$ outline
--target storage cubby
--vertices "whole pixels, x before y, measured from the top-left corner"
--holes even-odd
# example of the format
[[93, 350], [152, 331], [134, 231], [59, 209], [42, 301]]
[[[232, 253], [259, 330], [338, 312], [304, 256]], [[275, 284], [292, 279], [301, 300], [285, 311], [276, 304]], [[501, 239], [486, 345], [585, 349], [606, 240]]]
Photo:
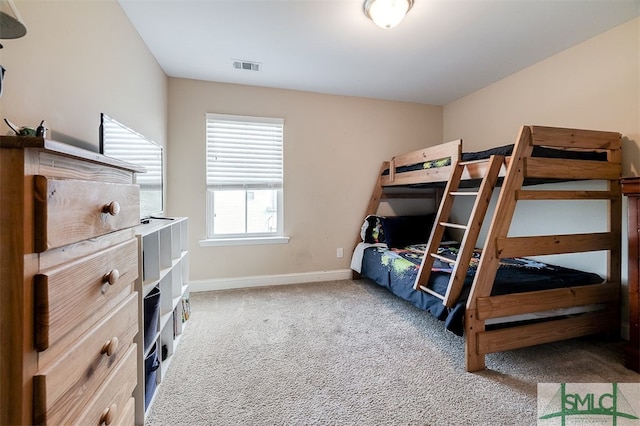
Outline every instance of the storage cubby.
[[138, 347], [138, 384], [135, 392], [136, 402], [136, 424], [144, 425], [146, 413], [153, 402], [153, 398], [166, 373], [190, 313], [188, 286], [189, 269], [188, 242], [188, 218], [167, 218], [165, 219], [152, 219], [136, 228], [136, 236], [138, 240], [140, 265], [139, 276], [136, 282], [136, 290], [139, 296], [139, 320], [140, 328], [136, 340]]

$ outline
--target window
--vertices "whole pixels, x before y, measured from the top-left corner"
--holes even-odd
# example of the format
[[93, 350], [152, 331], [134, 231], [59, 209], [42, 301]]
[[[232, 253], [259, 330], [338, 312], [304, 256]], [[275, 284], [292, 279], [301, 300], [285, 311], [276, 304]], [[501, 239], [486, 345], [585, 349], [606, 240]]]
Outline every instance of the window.
[[206, 114], [207, 166], [207, 239], [238, 239], [243, 240], [274, 237], [281, 237], [283, 233], [282, 201], [283, 197], [283, 127], [285, 122], [281, 119], [237, 116], [214, 114]]

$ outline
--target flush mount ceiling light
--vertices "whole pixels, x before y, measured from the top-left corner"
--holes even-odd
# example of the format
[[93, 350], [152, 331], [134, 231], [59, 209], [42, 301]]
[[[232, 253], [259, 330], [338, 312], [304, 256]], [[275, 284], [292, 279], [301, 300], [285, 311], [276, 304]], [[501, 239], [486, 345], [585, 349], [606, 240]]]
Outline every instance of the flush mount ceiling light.
[[374, 22], [378, 26], [384, 29], [389, 29], [398, 25], [413, 5], [413, 0], [365, 0], [363, 8], [364, 8], [364, 14]]

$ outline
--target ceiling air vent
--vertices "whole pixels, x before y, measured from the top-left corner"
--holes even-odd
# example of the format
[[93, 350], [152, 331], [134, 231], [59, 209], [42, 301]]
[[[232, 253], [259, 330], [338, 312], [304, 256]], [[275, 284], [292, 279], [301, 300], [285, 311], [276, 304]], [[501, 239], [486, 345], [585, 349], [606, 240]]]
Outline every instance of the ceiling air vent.
[[237, 60], [233, 60], [233, 67], [236, 69], [246, 70], [253, 71], [261, 71], [261, 63], [246, 61]]

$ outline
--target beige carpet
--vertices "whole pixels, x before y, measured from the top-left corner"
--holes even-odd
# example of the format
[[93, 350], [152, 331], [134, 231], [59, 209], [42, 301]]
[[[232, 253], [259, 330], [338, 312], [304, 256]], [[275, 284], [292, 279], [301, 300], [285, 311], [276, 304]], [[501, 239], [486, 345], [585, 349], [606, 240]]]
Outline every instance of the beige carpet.
[[621, 362], [622, 343], [583, 338], [487, 356], [487, 370], [474, 374], [464, 372], [464, 339], [445, 331], [442, 323], [366, 280], [322, 283], [198, 293], [191, 293], [192, 316], [148, 414], [147, 425], [521, 425], [536, 424], [537, 383], [584, 382], [588, 383], [640, 382], [640, 375], [624, 368]]

